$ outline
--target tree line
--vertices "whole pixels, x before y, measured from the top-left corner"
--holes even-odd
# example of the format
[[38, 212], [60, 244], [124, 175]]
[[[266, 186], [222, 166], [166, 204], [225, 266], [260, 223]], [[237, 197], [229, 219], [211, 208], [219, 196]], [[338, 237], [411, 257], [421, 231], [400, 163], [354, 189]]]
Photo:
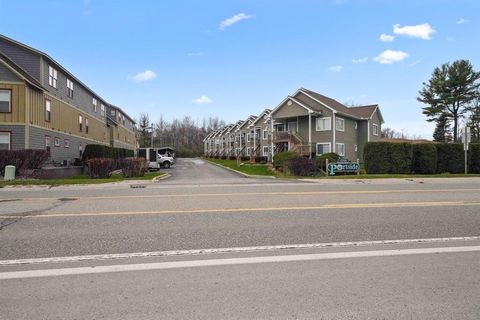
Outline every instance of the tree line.
[[141, 113], [137, 123], [139, 142], [140, 147], [173, 147], [176, 151], [177, 156], [184, 157], [193, 157], [203, 155], [203, 140], [209, 133], [221, 127], [225, 126], [225, 122], [217, 117], [210, 117], [201, 121], [194, 121], [190, 116], [186, 116], [180, 119], [175, 119], [171, 121], [166, 120], [162, 114], [156, 122], [151, 121], [148, 113]]

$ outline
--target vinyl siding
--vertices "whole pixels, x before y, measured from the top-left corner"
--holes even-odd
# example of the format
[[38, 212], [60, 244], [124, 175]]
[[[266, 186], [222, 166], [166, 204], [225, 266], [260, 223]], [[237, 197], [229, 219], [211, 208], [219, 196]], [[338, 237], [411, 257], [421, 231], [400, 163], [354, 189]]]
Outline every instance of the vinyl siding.
[[0, 38], [0, 50], [18, 65], [36, 79], [40, 81], [40, 55], [23, 48], [21, 46], [13, 44], [8, 41], [4, 40]]
[[[298, 116], [307, 115], [308, 115], [308, 111], [304, 108], [298, 104], [292, 101], [291, 100], [286, 100], [272, 115], [274, 119], [286, 118], [290, 118]], [[287, 105], [289, 101], [293, 102], [292, 103], [291, 105]]]
[[[30, 113], [30, 124], [63, 133], [76, 135], [86, 139], [91, 139], [99, 143], [109, 143], [109, 138], [108, 131], [104, 122], [96, 118], [92, 117], [88, 114], [73, 107], [53, 97], [51, 97], [43, 93], [32, 90], [30, 90], [30, 98], [31, 102]], [[51, 100], [51, 121], [49, 122], [45, 120], [45, 100], [47, 99]], [[83, 129], [80, 133], [78, 118], [81, 114], [83, 118]], [[87, 135], [85, 128], [85, 119], [89, 118], [89, 132]], [[104, 129], [105, 128], [106, 133], [104, 136]]]
[[20, 78], [7, 67], [2, 63], [0, 61], [0, 81], [13, 82], [24, 82]]
[[25, 126], [23, 125], [8, 125], [0, 124], [0, 131], [7, 131], [11, 132], [11, 150], [20, 150], [25, 148]]
[[26, 86], [22, 84], [8, 84], [0, 83], [0, 89], [11, 89], [11, 113], [0, 113], [0, 123], [25, 123], [25, 96]]

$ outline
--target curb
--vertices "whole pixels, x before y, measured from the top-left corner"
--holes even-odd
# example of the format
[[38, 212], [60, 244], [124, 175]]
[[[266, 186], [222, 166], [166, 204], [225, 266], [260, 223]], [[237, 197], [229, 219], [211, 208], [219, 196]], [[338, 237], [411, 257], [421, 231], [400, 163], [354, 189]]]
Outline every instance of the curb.
[[154, 183], [157, 183], [161, 181], [170, 177], [171, 177], [171, 174], [167, 173], [166, 174], [159, 176], [156, 177], [152, 179], [153, 184]]
[[208, 160], [204, 160], [211, 164], [215, 165], [221, 168], [225, 169], [243, 176], [247, 178], [251, 178], [268, 179], [277, 179], [277, 177], [273, 176], [252, 175], [247, 174], [242, 172], [225, 166], [212, 162]]

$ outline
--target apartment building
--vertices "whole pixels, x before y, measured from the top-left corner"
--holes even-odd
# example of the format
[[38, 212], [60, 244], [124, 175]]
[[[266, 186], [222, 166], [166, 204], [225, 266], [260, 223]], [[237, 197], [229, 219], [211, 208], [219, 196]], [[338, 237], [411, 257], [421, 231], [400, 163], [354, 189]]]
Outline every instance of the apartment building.
[[[47, 54], [0, 34], [0, 148], [9, 150], [32, 149], [50, 149], [52, 163], [68, 163], [81, 156], [87, 144], [100, 144], [116, 146], [134, 150], [136, 146], [135, 122], [119, 108], [111, 105], [82, 82]], [[111, 118], [112, 111], [121, 116], [120, 120]]]
[[[275, 153], [286, 151], [294, 151], [304, 156], [312, 157], [323, 154], [333, 152], [352, 161], [363, 160], [363, 148], [366, 142], [381, 140], [381, 127], [384, 121], [378, 105], [370, 105], [354, 107], [348, 107], [336, 100], [304, 88], [300, 88], [292, 95], [287, 96], [274, 110], [265, 109], [259, 116], [251, 116], [240, 125], [236, 125], [229, 132], [235, 132], [235, 155], [252, 157], [265, 156], [270, 162]], [[222, 130], [217, 130], [215, 139], [222, 139]], [[204, 153], [208, 156], [215, 156], [220, 154], [210, 153], [206, 148]], [[210, 142], [210, 135], [204, 140], [207, 146]]]

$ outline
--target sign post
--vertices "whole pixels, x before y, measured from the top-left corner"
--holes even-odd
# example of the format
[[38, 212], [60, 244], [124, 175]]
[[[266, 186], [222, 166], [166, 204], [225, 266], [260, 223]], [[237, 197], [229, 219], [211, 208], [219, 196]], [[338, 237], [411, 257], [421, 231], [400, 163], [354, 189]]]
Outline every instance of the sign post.
[[468, 172], [468, 154], [469, 144], [471, 141], [471, 128], [467, 126], [463, 129], [462, 134], [462, 141], [464, 145], [464, 166], [465, 174], [469, 173]]

